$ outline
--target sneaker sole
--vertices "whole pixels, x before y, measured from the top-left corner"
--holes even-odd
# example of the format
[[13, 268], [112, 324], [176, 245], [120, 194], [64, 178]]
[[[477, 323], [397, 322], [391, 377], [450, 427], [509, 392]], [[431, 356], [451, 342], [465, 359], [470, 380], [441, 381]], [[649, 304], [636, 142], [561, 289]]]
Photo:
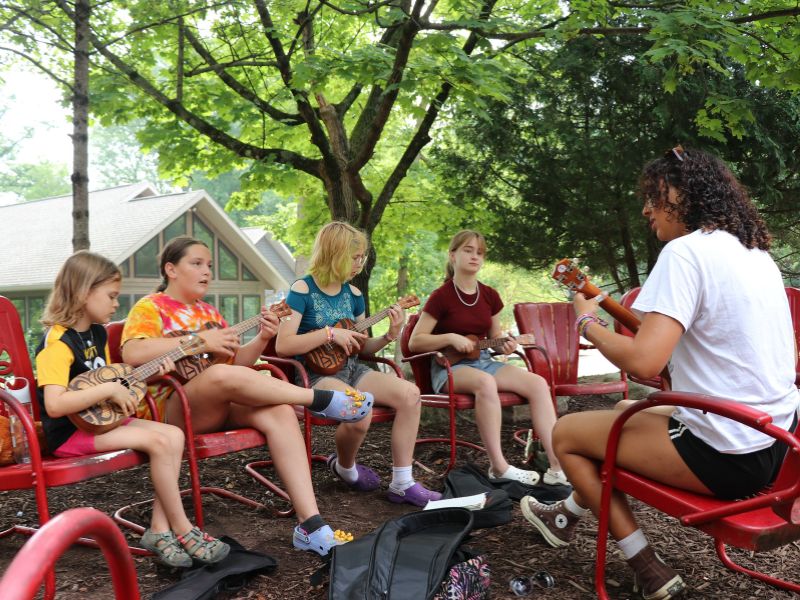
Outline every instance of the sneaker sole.
[[686, 589], [685, 584], [680, 576], [676, 575], [659, 589], [650, 594], [645, 594], [641, 591], [644, 600], [669, 600], [683, 596]]
[[562, 540], [554, 535], [543, 521], [529, 509], [528, 502], [521, 502], [520, 504], [523, 515], [539, 532], [548, 544], [553, 547], [558, 548], [567, 546], [570, 544]]

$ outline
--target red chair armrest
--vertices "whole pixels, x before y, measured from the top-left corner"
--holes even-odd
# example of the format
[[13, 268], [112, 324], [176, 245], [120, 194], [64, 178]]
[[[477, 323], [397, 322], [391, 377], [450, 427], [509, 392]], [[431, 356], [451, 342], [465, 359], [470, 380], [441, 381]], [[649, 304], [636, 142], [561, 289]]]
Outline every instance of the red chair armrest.
[[260, 359], [276, 365], [284, 365], [293, 367], [300, 376], [304, 387], [309, 388], [311, 387], [307, 372], [303, 364], [299, 361], [295, 359], [286, 357], [280, 357], [273, 355], [261, 355]]
[[358, 358], [362, 361], [388, 365], [400, 379], [405, 379], [401, 369], [399, 367], [393, 360], [382, 357], [372, 354], [359, 354]]

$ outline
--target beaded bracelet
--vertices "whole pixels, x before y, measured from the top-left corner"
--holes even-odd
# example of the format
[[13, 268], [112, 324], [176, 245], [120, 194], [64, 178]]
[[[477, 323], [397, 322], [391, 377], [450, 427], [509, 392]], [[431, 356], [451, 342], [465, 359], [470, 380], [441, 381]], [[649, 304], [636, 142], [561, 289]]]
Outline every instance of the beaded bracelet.
[[332, 327], [325, 325], [327, 340], [329, 342], [333, 342], [334, 340], [333, 328], [330, 328]]
[[577, 331], [580, 336], [585, 337], [586, 330], [591, 323], [595, 323], [607, 328], [608, 323], [595, 315], [590, 313], [584, 313], [579, 316], [576, 321], [576, 325]]

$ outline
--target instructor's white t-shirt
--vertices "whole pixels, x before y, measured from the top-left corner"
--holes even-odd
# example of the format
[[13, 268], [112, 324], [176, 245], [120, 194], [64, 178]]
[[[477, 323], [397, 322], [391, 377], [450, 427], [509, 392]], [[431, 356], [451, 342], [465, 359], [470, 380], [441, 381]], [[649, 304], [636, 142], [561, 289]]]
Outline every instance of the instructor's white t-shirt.
[[[672, 355], [670, 366], [673, 390], [708, 394], [735, 400], [772, 415], [774, 424], [785, 429], [790, 427], [800, 399], [795, 383], [794, 337], [791, 317], [781, 275], [775, 263], [766, 251], [745, 248], [735, 236], [723, 231], [703, 232], [698, 230], [669, 242], [662, 251], [654, 268], [633, 305], [635, 311], [657, 312], [676, 319], [685, 330]], [[678, 406], [674, 417], [685, 424], [694, 435], [721, 452], [737, 454], [753, 452], [770, 446], [774, 439], [746, 426], [720, 416]]]

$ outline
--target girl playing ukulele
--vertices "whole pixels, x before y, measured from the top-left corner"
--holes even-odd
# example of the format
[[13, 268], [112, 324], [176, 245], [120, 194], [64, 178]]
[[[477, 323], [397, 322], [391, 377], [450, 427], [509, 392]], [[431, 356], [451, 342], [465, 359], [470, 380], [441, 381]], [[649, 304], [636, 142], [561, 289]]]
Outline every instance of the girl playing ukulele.
[[[139, 300], [128, 315], [121, 339], [123, 359], [128, 363], [138, 365], [175, 348], [182, 342], [181, 337], [168, 337], [169, 332], [188, 331], [202, 339], [208, 352], [227, 358], [227, 362], [213, 364], [185, 383], [184, 388], [189, 400], [194, 432], [203, 433], [251, 426], [264, 434], [279, 475], [286, 488], [301, 523], [294, 530], [293, 541], [294, 547], [326, 555], [338, 542], [332, 530], [319, 515], [299, 423], [292, 405], [303, 405], [322, 417], [346, 421], [359, 421], [369, 414], [372, 404], [371, 396], [352, 390], [334, 392], [304, 389], [276, 378], [265, 377], [249, 367], [258, 359], [265, 345], [277, 330], [278, 317], [263, 308], [259, 334], [247, 344], [241, 346], [238, 337], [215, 308], [201, 300], [207, 294], [212, 275], [211, 252], [204, 243], [189, 237], [177, 237], [165, 245], [160, 258], [160, 268], [164, 280], [158, 291]], [[153, 398], [164, 408], [165, 421], [180, 426], [184, 423], [180, 403], [169, 401], [170, 388], [165, 384], [151, 387]]]
[[[344, 390], [348, 385], [372, 392], [376, 403], [396, 410], [392, 431], [393, 473], [387, 496], [390, 501], [423, 507], [430, 500], [437, 500], [442, 496], [413, 480], [412, 463], [421, 410], [419, 390], [412, 384], [402, 379], [370, 369], [358, 362], [358, 352], [375, 353], [397, 337], [405, 320], [405, 312], [397, 306], [390, 308], [390, 325], [388, 333], [378, 338], [369, 338], [366, 334], [332, 326], [344, 318], [357, 322], [365, 319], [365, 304], [361, 292], [348, 281], [358, 273], [364, 264], [368, 241], [362, 232], [343, 222], [330, 222], [319, 231], [315, 240], [309, 267], [309, 274], [292, 285], [287, 301], [293, 312], [292, 318], [280, 325], [276, 348], [282, 356], [301, 355], [331, 341], [339, 346], [350, 356], [342, 369], [329, 377], [308, 372], [314, 389]], [[369, 418], [356, 423], [339, 425], [336, 435], [336, 453], [329, 457], [328, 464], [333, 474], [357, 491], [371, 491], [381, 486], [379, 476], [370, 468], [356, 463], [356, 455], [369, 429]]]
[[[484, 237], [478, 232], [466, 230], [456, 234], [450, 242], [446, 282], [431, 294], [409, 340], [410, 349], [414, 352], [430, 352], [451, 346], [457, 351], [467, 353], [474, 349], [474, 342], [465, 336], [474, 335], [480, 339], [502, 337], [499, 314], [504, 305], [495, 289], [478, 282], [477, 275], [484, 262], [486, 250]], [[476, 418], [481, 438], [487, 450], [490, 462], [489, 477], [511, 479], [530, 485], [538, 484], [540, 474], [510, 466], [504, 455], [501, 442], [501, 409], [498, 390], [514, 392], [528, 400], [533, 424], [547, 454], [551, 466], [543, 476], [546, 485], [567, 484], [567, 480], [552, 449], [552, 431], [556, 418], [548, 386], [542, 377], [517, 367], [491, 359], [488, 351], [483, 350], [478, 360], [465, 359], [452, 366], [455, 392], [475, 395]], [[432, 383], [436, 393], [447, 385], [447, 370], [432, 360]], [[501, 349], [508, 355], [516, 349], [516, 342], [510, 340]]]
[[[116, 380], [76, 391], [66, 389], [70, 380], [83, 373], [109, 364], [106, 332], [102, 324], [108, 323], [117, 308], [122, 275], [116, 265], [102, 256], [81, 250], [68, 258], [58, 274], [41, 322], [48, 327], [36, 352], [38, 395], [47, 444], [56, 457], [80, 456], [93, 453], [132, 449], [148, 454], [155, 496], [150, 527], [143, 534], [140, 545], [152, 551], [164, 564], [175, 567], [191, 567], [194, 559], [207, 564], [221, 561], [229, 552], [228, 545], [207, 535], [192, 525], [185, 514], [179, 493], [178, 480], [184, 447], [184, 434], [177, 426], [129, 416], [118, 428], [94, 436], [77, 429], [67, 417], [106, 399], [115, 404], [127, 415], [136, 414], [136, 405], [127, 388]], [[167, 359], [160, 369], [162, 374], [174, 366]]]

